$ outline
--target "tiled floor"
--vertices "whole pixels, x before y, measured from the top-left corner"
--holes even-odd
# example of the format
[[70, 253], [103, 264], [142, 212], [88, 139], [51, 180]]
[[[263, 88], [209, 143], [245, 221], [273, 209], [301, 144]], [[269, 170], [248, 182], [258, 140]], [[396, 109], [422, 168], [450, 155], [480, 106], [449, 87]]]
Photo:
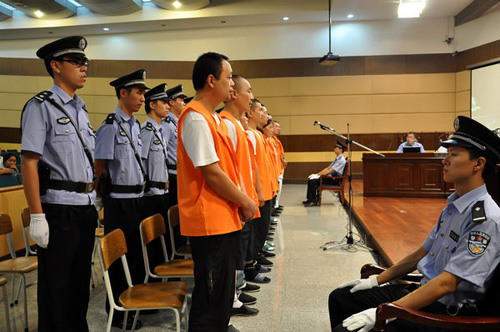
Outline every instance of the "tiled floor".
[[[281, 201], [285, 208], [280, 218], [275, 236], [276, 254], [272, 270], [268, 275], [272, 280], [270, 284], [263, 285], [260, 292], [250, 294], [258, 299], [257, 304], [253, 306], [261, 311], [255, 317], [233, 317], [230, 322], [242, 332], [264, 331], [268, 332], [281, 331], [316, 332], [329, 331], [328, 305], [327, 301], [329, 293], [338, 284], [358, 277], [360, 267], [365, 263], [374, 261], [370, 253], [361, 249], [354, 253], [339, 249], [324, 251], [319, 248], [325, 242], [333, 240], [342, 240], [346, 235], [347, 216], [337, 199], [328, 193], [324, 195], [322, 206], [305, 208], [301, 203], [305, 198], [306, 185], [284, 185]], [[104, 310], [105, 292], [100, 272], [96, 288], [91, 291], [88, 319], [91, 331], [99, 332], [105, 330], [107, 316]], [[175, 327], [172, 323], [171, 313], [159, 313], [140, 317], [144, 324], [140, 331], [175, 331]], [[36, 283], [28, 288], [29, 331], [37, 331], [36, 298]], [[11, 320], [15, 325], [14, 331], [23, 331], [23, 298], [18, 305], [11, 309]], [[2, 298], [0, 305], [0, 331], [6, 331], [3, 306], [5, 302]], [[27, 279], [30, 284], [36, 280], [36, 272]], [[97, 260], [96, 270], [101, 271]], [[10, 295], [10, 284], [8, 288]]]

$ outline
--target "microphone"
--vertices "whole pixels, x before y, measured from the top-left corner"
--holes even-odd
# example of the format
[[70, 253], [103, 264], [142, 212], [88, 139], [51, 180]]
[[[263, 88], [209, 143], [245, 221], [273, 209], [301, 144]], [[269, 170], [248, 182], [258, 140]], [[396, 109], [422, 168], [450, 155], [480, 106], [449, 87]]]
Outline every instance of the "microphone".
[[316, 125], [320, 124], [318, 121], [314, 121], [314, 124], [312, 125]]

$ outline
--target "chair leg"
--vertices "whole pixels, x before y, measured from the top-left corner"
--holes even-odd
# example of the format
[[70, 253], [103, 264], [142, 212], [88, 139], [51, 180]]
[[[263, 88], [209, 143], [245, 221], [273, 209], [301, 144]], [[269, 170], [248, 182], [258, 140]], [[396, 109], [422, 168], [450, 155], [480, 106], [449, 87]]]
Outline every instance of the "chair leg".
[[26, 278], [24, 274], [21, 274], [22, 282], [23, 282], [24, 296], [24, 303], [25, 321], [25, 331], [28, 332], [28, 314], [27, 297], [26, 282]]
[[135, 331], [136, 326], [140, 312], [140, 310], [139, 310], [135, 312], [134, 321], [133, 320], [132, 330], [131, 330], [132, 332]]
[[122, 330], [124, 332], [126, 331], [126, 327], [128, 318], [128, 315], [129, 311], [125, 311], [124, 313], [124, 317], [123, 321]]
[[322, 190], [318, 190], [318, 206], [321, 206], [322, 192]]
[[[22, 281], [22, 279], [20, 279], [18, 283], [18, 285], [15, 298], [14, 302], [17, 306], [19, 298], [20, 294], [21, 287]], [[24, 276], [25, 275], [21, 274], [22, 278], [24, 278]], [[26, 288], [26, 283], [24, 283], [25, 285]], [[13, 296], [15, 295], [13, 294], [12, 294]]]
[[111, 331], [113, 315], [114, 315], [114, 308], [112, 307], [111, 306], [109, 314], [108, 319], [107, 325], [106, 332], [110, 332]]
[[176, 325], [176, 331], [179, 332], [181, 331], [180, 326], [181, 328], [180, 321], [180, 317], [179, 310], [175, 309], [173, 309], [175, 315]]
[[8, 298], [6, 287], [2, 286], [3, 292], [3, 296], [5, 309], [5, 313], [7, 330], [9, 332], [11, 332], [11, 327], [10, 322]]

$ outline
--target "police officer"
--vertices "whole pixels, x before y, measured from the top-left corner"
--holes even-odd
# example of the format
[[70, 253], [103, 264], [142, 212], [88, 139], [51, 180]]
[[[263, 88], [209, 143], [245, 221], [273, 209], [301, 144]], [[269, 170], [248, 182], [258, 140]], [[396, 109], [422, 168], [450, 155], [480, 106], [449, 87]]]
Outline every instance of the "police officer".
[[[143, 214], [141, 206], [141, 198], [144, 192], [146, 177], [139, 152], [143, 149], [140, 137], [140, 126], [133, 114], [139, 111], [145, 101], [144, 94], [148, 88], [145, 84], [146, 71], [141, 69], [110, 82], [110, 85], [114, 87], [118, 100], [118, 104], [113, 113], [109, 114], [97, 132], [95, 158], [99, 197], [102, 201], [104, 206], [104, 226], [106, 234], [118, 228], [124, 232], [128, 251], [127, 258], [133, 284], [143, 283], [145, 274], [139, 232], [139, 227]], [[116, 303], [120, 294], [128, 287], [121, 266], [114, 264], [109, 271]], [[123, 312], [116, 312], [113, 321], [114, 326], [120, 326], [123, 319]], [[129, 314], [128, 328], [131, 324], [132, 318]]]
[[[436, 225], [420, 248], [379, 275], [368, 279], [358, 279], [341, 285], [330, 294], [329, 305], [331, 326], [334, 331], [361, 329], [368, 332], [374, 325], [377, 305], [384, 302], [389, 302], [409, 308], [447, 315], [481, 315], [472, 304], [483, 298], [500, 259], [500, 208], [489, 194], [484, 179], [494, 176], [496, 163], [500, 160], [500, 138], [478, 122], [460, 115], [455, 122], [455, 130], [450, 139], [440, 143], [448, 149], [448, 155], [443, 161], [443, 176], [445, 181], [453, 183], [456, 190], [448, 199], [448, 204], [442, 212]], [[379, 287], [383, 284], [413, 271], [416, 267], [423, 275], [420, 286], [401, 284]], [[400, 320], [396, 320], [387, 326], [387, 331], [430, 331], [431, 327], [424, 327]]]
[[76, 90], [83, 88], [87, 78], [88, 60], [84, 52], [87, 42], [85, 38], [80, 36], [73, 36], [57, 40], [44, 46], [37, 51], [37, 56], [44, 60], [47, 71], [53, 78], [53, 86], [28, 101], [24, 108], [21, 121], [22, 135], [22, 171], [25, 195], [30, 209], [30, 235], [38, 246], [38, 331], [88, 331], [86, 316], [89, 298], [89, 287], [91, 271], [91, 256], [93, 248], [97, 214], [93, 204], [95, 196], [94, 186], [93, 155], [95, 144], [95, 138], [83, 100], [76, 94]]
[[177, 204], [177, 125], [179, 117], [186, 104], [184, 102], [185, 96], [182, 85], [177, 85], [166, 92], [169, 97], [168, 104], [170, 108], [168, 117], [165, 118], [162, 124], [167, 141], [169, 183], [169, 197], [171, 206]]
[[[148, 116], [145, 123], [141, 127], [141, 138], [142, 144], [141, 155], [148, 178], [148, 182], [146, 188], [143, 199], [143, 204], [144, 218], [159, 213], [163, 216], [164, 220], [167, 224], [166, 229], [168, 233], [168, 216], [167, 212], [170, 205], [168, 196], [169, 186], [167, 167], [167, 145], [164, 134], [164, 130], [161, 124], [163, 118], [167, 117], [169, 109], [168, 100], [168, 96], [166, 92], [166, 84], [164, 83], [153, 88], [145, 93], [145, 109]], [[161, 243], [158, 239], [149, 246], [148, 254], [149, 252], [151, 266], [156, 266], [164, 261]], [[171, 252], [171, 247], [167, 245], [168, 258]], [[170, 234], [166, 234], [167, 241]]]

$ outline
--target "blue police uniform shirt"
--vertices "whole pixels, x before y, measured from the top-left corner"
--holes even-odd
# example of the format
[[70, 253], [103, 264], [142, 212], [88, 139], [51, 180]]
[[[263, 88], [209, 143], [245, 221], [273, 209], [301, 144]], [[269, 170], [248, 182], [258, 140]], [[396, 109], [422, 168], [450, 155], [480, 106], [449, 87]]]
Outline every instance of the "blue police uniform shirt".
[[[21, 150], [34, 152], [40, 155], [40, 161], [48, 165], [51, 171], [50, 179], [89, 183], [93, 181], [93, 174], [91, 166], [75, 128], [62, 112], [47, 101], [41, 102], [33, 98], [27, 104], [23, 114], [22, 123], [23, 128]], [[95, 136], [88, 117], [83, 100], [75, 94], [73, 99], [55, 83], [49, 90], [53, 93], [51, 97], [70, 115], [76, 124], [86, 144], [93, 154], [95, 149]], [[46, 194], [41, 197], [41, 202], [66, 205], [92, 205], [96, 195], [95, 191], [86, 194], [63, 190], [47, 189]]]
[[345, 169], [346, 160], [342, 153], [341, 155], [340, 153], [329, 166], [329, 168], [331, 168], [334, 170], [328, 175], [333, 176], [341, 176], [343, 173], [344, 167]]
[[[448, 199], [448, 204], [442, 212], [438, 222], [424, 242], [423, 247], [427, 252], [426, 256], [418, 262], [418, 270], [423, 274], [422, 285], [446, 271], [462, 279], [454, 292], [441, 297], [438, 301], [446, 305], [458, 306], [466, 300], [476, 300], [483, 297], [495, 269], [500, 260], [500, 209], [488, 193], [485, 184], [459, 197], [455, 192]], [[472, 210], [477, 201], [484, 201], [484, 212], [486, 216], [486, 220], [482, 222], [473, 222]]]
[[[141, 139], [142, 143], [141, 156], [143, 160], [143, 164], [150, 181], [165, 183], [168, 179], [168, 174], [165, 159], [166, 154], [167, 156], [166, 147], [166, 142], [163, 136], [163, 128], [155, 121], [149, 117], [148, 117], [145, 123], [141, 126]], [[144, 193], [145, 196], [162, 195], [169, 191], [158, 188], [150, 188], [150, 191]], [[148, 122], [156, 131], [156, 135], [152, 128], [148, 127]]]
[[[168, 163], [171, 165], [177, 165], [177, 125], [178, 119], [173, 113], [169, 113], [168, 117], [169, 121], [162, 121], [161, 125], [164, 131], [165, 138], [167, 142], [167, 147]], [[171, 174], [177, 174], [177, 170], [171, 169], [167, 170]]]
[[400, 144], [396, 152], [398, 153], [402, 153], [404, 147], [419, 147], [421, 153], [425, 153], [425, 151], [422, 144], [417, 142], [415, 142], [412, 144], [411, 145], [406, 142], [404, 142]]
[[[132, 147], [126, 134], [121, 132], [120, 127], [116, 120], [111, 124], [103, 123], [97, 132], [96, 137], [95, 159], [100, 159], [107, 160], [106, 169], [111, 178], [112, 184], [117, 185], [130, 185], [128, 186], [142, 185], [144, 181], [140, 167], [137, 161]], [[133, 115], [130, 117], [122, 110], [116, 107], [114, 112], [117, 119], [120, 118], [123, 123], [124, 130], [127, 130], [134, 143], [139, 154], [142, 148], [142, 143], [140, 137], [140, 126], [138, 121]], [[143, 196], [143, 192], [139, 193], [117, 193], [111, 192], [109, 197], [116, 198], [137, 198]]]

